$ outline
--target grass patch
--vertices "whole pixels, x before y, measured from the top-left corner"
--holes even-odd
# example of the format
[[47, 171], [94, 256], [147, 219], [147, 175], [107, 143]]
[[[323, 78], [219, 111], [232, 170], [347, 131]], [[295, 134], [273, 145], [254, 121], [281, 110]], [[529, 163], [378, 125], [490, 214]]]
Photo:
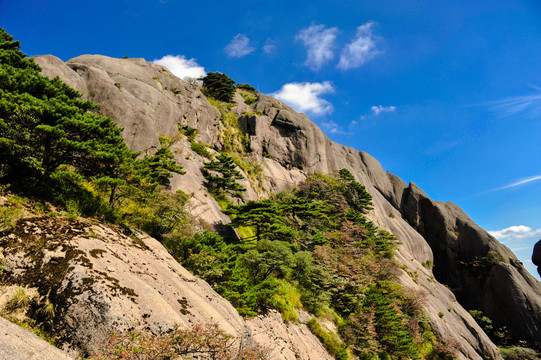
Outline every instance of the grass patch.
[[319, 338], [329, 352], [338, 360], [345, 360], [349, 359], [349, 355], [347, 351], [347, 346], [340, 340], [336, 334], [332, 332], [328, 332], [324, 330], [316, 319], [312, 318], [306, 323], [314, 335]]
[[302, 307], [301, 298], [301, 294], [299, 290], [289, 282], [283, 280], [279, 280], [279, 286], [276, 293], [273, 295], [269, 301], [270, 306], [276, 309], [280, 312], [285, 323], [292, 321], [297, 323], [299, 319], [296, 309]]

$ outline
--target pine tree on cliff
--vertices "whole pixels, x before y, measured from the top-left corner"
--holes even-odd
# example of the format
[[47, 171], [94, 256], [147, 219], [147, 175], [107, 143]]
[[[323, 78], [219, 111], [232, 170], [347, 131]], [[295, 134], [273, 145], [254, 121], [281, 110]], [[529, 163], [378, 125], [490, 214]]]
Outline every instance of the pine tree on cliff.
[[240, 172], [236, 170], [236, 166], [233, 160], [229, 154], [225, 153], [218, 156], [213, 161], [204, 163], [204, 177], [206, 180], [206, 185], [210, 191], [217, 194], [221, 192], [228, 192], [237, 197], [242, 197], [241, 192], [246, 190], [246, 188], [236, 182], [236, 181], [244, 178]]
[[[52, 80], [40, 74], [41, 69], [34, 61], [21, 52], [19, 42], [14, 40], [4, 29], [0, 28], [0, 183], [8, 184], [12, 187], [45, 195], [51, 194], [51, 185], [61, 178], [72, 183], [84, 179], [97, 181], [110, 192], [110, 205], [118, 194], [116, 190], [122, 185], [131, 184], [136, 187], [146, 183], [155, 189], [157, 182], [171, 171], [180, 172], [181, 168], [176, 165], [165, 150], [150, 159], [137, 160], [137, 154], [128, 149], [121, 135], [122, 130], [109, 118], [100, 116], [90, 111], [98, 108], [93, 102], [81, 100], [81, 94], [64, 83], [57, 77]], [[62, 182], [60, 189], [65, 192], [66, 183]]]
[[203, 89], [205, 94], [214, 98], [214, 99], [226, 102], [231, 102], [235, 93], [235, 81], [230, 78], [226, 75], [221, 73], [215, 72], [209, 72], [206, 77], [201, 78], [203, 85]]
[[20, 43], [0, 28], [0, 179], [13, 185], [31, 186], [46, 185], [42, 182], [51, 177], [61, 165], [73, 166], [85, 173], [96, 172], [112, 164], [124, 161], [126, 147], [120, 135], [121, 131], [110, 118], [102, 117], [88, 111], [97, 108], [93, 103], [81, 100], [78, 92], [65, 84], [58, 78], [51, 80], [40, 74], [41, 69], [35, 62], [20, 51]]

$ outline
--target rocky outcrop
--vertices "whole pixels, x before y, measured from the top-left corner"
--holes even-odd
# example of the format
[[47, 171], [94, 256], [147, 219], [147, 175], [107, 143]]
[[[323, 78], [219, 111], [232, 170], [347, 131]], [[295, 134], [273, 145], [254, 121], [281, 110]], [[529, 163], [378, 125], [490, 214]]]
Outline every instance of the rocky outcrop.
[[399, 195], [400, 203], [398, 207], [406, 220], [425, 238], [434, 253], [434, 275], [438, 281], [450, 286], [461, 304], [468, 309], [482, 310], [498, 326], [506, 326], [517, 340], [524, 340], [536, 344], [541, 344], [541, 283], [534, 278], [510, 250], [472, 221], [459, 207], [452, 203], [433, 201], [414, 184], [410, 183]]
[[[88, 220], [71, 220], [60, 217], [41, 216], [20, 220], [13, 231], [0, 239], [5, 266], [3, 278], [6, 282], [35, 288], [54, 305], [54, 331], [62, 341], [86, 354], [95, 354], [114, 332], [124, 332], [134, 328], [147, 329], [157, 333], [168, 331], [178, 324], [181, 328], [217, 323], [222, 330], [235, 337], [237, 343], [248, 345], [256, 344], [272, 349], [273, 343], [269, 343], [264, 336], [259, 321], [246, 322], [229, 303], [211, 289], [207, 283], [193, 276], [174, 259], [158, 241], [141, 233], [124, 234], [121, 230]], [[315, 336], [300, 325], [286, 326], [281, 317], [270, 314], [268, 323], [282, 335], [295, 336], [295, 342], [288, 343], [288, 352], [277, 352], [273, 359], [293, 360], [298, 359], [328, 359], [326, 352]], [[312, 344], [312, 350], [307, 351], [304, 344]], [[10, 341], [10, 347], [17, 348], [19, 344]]]
[[32, 333], [0, 317], [0, 359], [19, 360], [73, 360], [73, 358], [57, 348], [56, 348]]
[[[456, 205], [432, 201], [413, 184], [408, 185], [397, 177], [384, 171], [379, 163], [368, 154], [331, 142], [320, 129], [303, 114], [299, 114], [278, 100], [259, 93], [257, 101], [249, 108], [238, 99], [232, 110], [239, 116], [239, 126], [248, 136], [253, 158], [263, 165], [262, 187], [269, 193], [292, 187], [312, 172], [333, 173], [342, 168], [348, 168], [373, 196], [374, 209], [369, 216], [378, 226], [394, 234], [402, 242], [396, 257], [404, 270], [400, 278], [402, 283], [412, 289], [425, 294], [426, 309], [433, 328], [442, 339], [452, 339], [457, 345], [459, 357], [464, 359], [501, 358], [496, 348], [463, 307], [483, 310], [497, 321], [509, 325], [518, 338], [535, 341], [540, 333], [539, 283], [529, 275], [510, 251], [477, 226]], [[150, 151], [159, 144], [159, 135], [174, 139], [171, 148], [176, 155], [177, 162], [187, 170], [187, 175], [174, 177], [171, 183], [172, 190], [180, 189], [192, 195], [191, 204], [194, 213], [210, 223], [223, 223], [228, 221], [212, 198], [206, 196], [200, 171], [203, 159], [192, 151], [186, 139], [178, 134], [178, 126], [192, 126], [199, 130], [198, 140], [220, 147], [219, 114], [201, 94], [198, 88], [174, 77], [167, 69], [140, 59], [113, 59], [102, 56], [85, 55], [61, 64], [49, 58], [35, 57], [48, 76], [58, 75], [81, 87], [77, 75], [86, 84], [88, 99], [100, 104], [102, 113], [110, 116], [125, 129], [123, 134], [132, 150]], [[245, 199], [254, 199], [259, 194], [250, 187]], [[515, 325], [520, 323], [529, 324], [522, 329]], [[440, 283], [448, 283], [454, 293]], [[502, 290], [513, 295], [502, 296]], [[286, 337], [294, 344], [294, 337]], [[426, 264], [435, 264], [434, 270]], [[256, 328], [265, 329], [263, 323]]]
[[538, 272], [541, 276], [541, 240], [537, 242], [534, 247], [532, 257], [532, 261], [538, 268]]

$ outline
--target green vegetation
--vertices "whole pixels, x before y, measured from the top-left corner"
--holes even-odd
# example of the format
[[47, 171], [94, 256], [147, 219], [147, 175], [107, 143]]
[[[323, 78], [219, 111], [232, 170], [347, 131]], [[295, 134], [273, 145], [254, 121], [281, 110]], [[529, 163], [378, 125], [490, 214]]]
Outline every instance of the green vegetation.
[[207, 158], [212, 158], [212, 154], [209, 152], [208, 148], [209, 146], [205, 144], [198, 142], [192, 141], [190, 145], [191, 149], [196, 153], [201, 156]]
[[500, 348], [502, 356], [505, 360], [537, 360], [541, 358], [541, 354], [536, 351], [532, 349], [518, 346], [515, 346], [507, 348]]
[[258, 91], [252, 86], [248, 84], [243, 84], [242, 82], [241, 84], [237, 84], [236, 87], [237, 89], [244, 90], [248, 92], [251, 92], [254, 93]]
[[[528, 343], [524, 341], [518, 341], [512, 337], [508, 330], [505, 326], [498, 326], [488, 317], [481, 311], [477, 310], [469, 310], [470, 314], [478, 324], [494, 343], [500, 347], [500, 350], [504, 359], [514, 360], [525, 359], [540, 359], [541, 354], [530, 348]], [[486, 258], [494, 258], [499, 261], [500, 257], [496, 257], [490, 256], [490, 251], [489, 254]], [[494, 261], [488, 260], [489, 263]]]
[[19, 286], [7, 286], [2, 289], [6, 292], [7, 297], [5, 302], [0, 307], [0, 316], [32, 332], [53, 345], [55, 345], [55, 339], [50, 335], [51, 325], [51, 310], [54, 314], [54, 309], [47, 296], [40, 298], [36, 289]]
[[244, 133], [239, 127], [238, 119], [231, 110], [232, 104], [210, 98], [209, 102], [219, 110], [221, 115], [220, 120], [220, 126], [219, 141], [222, 145], [221, 151], [229, 154], [235, 163], [246, 175], [248, 180], [254, 189], [259, 190], [262, 177], [263, 171], [261, 162], [253, 160], [249, 153], [249, 135]]
[[184, 127], [180, 127], [179, 125], [179, 132], [185, 135], [190, 143], [194, 141], [198, 133], [198, 129], [188, 126]]
[[404, 359], [438, 358], [435, 354], [449, 354], [453, 351], [437, 343], [426, 318], [421, 309], [422, 295], [410, 293], [394, 282], [397, 267], [393, 258], [396, 239], [366, 219], [365, 214], [372, 208], [371, 197], [364, 187], [355, 181], [349, 171], [345, 170], [337, 177], [314, 174], [292, 191], [282, 192], [269, 199], [248, 202], [240, 205], [229, 205], [225, 211], [233, 219], [231, 224], [242, 236], [240, 241], [225, 239], [209, 232], [188, 236], [173, 233], [165, 237], [164, 244], [183, 265], [195, 274], [203, 278], [236, 307], [241, 314], [251, 317], [272, 308], [280, 311], [285, 321], [298, 321], [297, 309], [303, 308], [320, 317], [332, 318], [343, 341], [339, 340], [336, 334], [323, 330], [317, 321], [311, 321], [309, 326], [337, 359], [348, 359], [348, 352], [363, 359], [397, 358]]
[[[27, 194], [49, 201], [65, 209], [68, 216], [75, 217], [82, 215], [101, 216], [113, 221], [130, 218], [130, 208], [145, 209], [158, 195], [158, 187], [167, 185], [172, 172], [183, 173], [182, 168], [177, 165], [171, 152], [167, 146], [163, 146], [152, 155], [141, 157], [129, 150], [121, 136], [121, 130], [111, 119], [92, 113], [98, 107], [91, 102], [80, 100], [80, 94], [56, 78], [51, 80], [41, 75], [39, 66], [19, 50], [20, 44], [0, 28], [0, 184], [3, 189]], [[12, 220], [17, 217], [15, 209], [3, 209], [0, 218], [3, 227], [12, 225]]]
[[203, 85], [203, 92], [208, 96], [212, 97], [217, 100], [223, 101], [227, 103], [231, 102], [235, 93], [235, 81], [231, 79], [226, 75], [221, 73], [215, 72], [209, 72], [206, 77], [201, 78]]
[[324, 330], [316, 319], [312, 318], [306, 323], [310, 329], [320, 340], [325, 346], [331, 355], [332, 355], [338, 360], [346, 360], [350, 358], [347, 351], [347, 347], [338, 337], [335, 333], [328, 331]]
[[210, 193], [215, 194], [219, 194], [223, 192], [229, 193], [236, 197], [242, 197], [241, 192], [246, 191], [246, 188], [235, 182], [244, 178], [238, 170], [236, 170], [236, 166], [229, 154], [224, 153], [216, 157], [216, 159], [212, 161], [204, 163], [204, 177], [206, 180], [206, 185]]

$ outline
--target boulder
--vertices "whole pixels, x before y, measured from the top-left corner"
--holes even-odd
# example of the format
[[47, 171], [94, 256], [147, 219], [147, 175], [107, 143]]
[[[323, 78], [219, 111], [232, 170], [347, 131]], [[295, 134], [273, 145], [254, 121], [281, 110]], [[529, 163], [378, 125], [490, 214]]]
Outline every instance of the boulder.
[[512, 251], [476, 224], [455, 204], [448, 202], [440, 202], [432, 200], [414, 184], [410, 184], [399, 197], [401, 201], [400, 209], [404, 218], [422, 235], [433, 251], [434, 257], [434, 275], [438, 281], [450, 286], [460, 303], [469, 310], [481, 310], [498, 326], [506, 326], [515, 340], [524, 340], [533, 344], [541, 344], [541, 283], [528, 272]]

